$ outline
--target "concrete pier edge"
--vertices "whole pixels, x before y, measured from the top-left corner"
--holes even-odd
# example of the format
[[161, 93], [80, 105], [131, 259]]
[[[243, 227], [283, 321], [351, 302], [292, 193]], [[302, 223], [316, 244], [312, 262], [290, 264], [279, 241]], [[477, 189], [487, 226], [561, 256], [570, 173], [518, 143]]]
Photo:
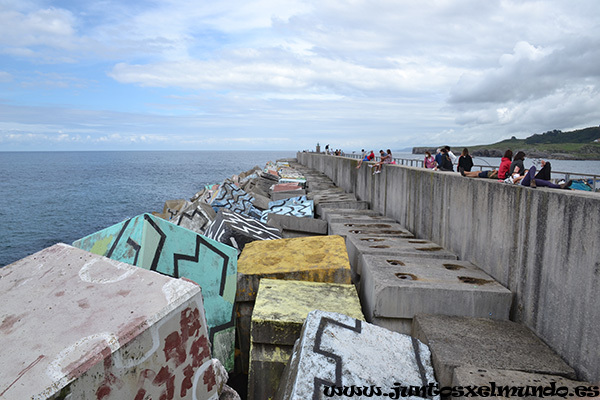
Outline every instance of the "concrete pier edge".
[[397, 221], [418, 237], [430, 240], [457, 254], [460, 259], [473, 262], [515, 294], [510, 319], [524, 324], [545, 342], [576, 370], [579, 378], [594, 382], [600, 382], [600, 299], [600, 196], [593, 193], [542, 188], [534, 189], [487, 179], [465, 178], [456, 173], [436, 172], [420, 168], [386, 164], [381, 174], [372, 175], [372, 170], [365, 165], [358, 169], [356, 159], [299, 151], [297, 158], [300, 164], [326, 174], [339, 187], [370, 203], [371, 209]]

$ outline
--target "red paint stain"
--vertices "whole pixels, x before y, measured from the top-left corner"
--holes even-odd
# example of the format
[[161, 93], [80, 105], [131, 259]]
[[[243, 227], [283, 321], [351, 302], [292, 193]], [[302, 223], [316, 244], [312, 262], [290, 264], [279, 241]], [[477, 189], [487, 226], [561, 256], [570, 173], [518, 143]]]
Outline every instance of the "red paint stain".
[[192, 365], [197, 368], [203, 364], [205, 360], [210, 357], [210, 348], [208, 340], [204, 335], [195, 340], [192, 344], [190, 351], [192, 358]]
[[100, 386], [96, 392], [96, 396], [97, 400], [101, 400], [110, 395], [111, 390], [109, 386], [105, 385], [101, 386]]
[[60, 291], [56, 293], [55, 294], [56, 297], [60, 297], [64, 296], [65, 292], [64, 291]]
[[174, 359], [176, 367], [180, 366], [186, 359], [186, 347], [187, 343], [183, 341], [181, 336], [180, 336], [179, 332], [173, 332], [165, 338], [165, 344], [163, 349], [167, 363], [170, 359]]
[[121, 290], [117, 292], [117, 294], [123, 297], [125, 297], [130, 294], [131, 290]]
[[145, 316], [139, 316], [132, 319], [126, 324], [122, 327], [119, 328], [118, 337], [119, 335], [119, 343], [126, 344], [134, 338], [138, 336], [141, 332], [145, 330], [147, 326], [147, 320]]
[[175, 384], [175, 376], [170, 370], [168, 366], [163, 366], [152, 383], [155, 385], [160, 386], [166, 385], [166, 391], [160, 394], [159, 400], [171, 400], [174, 398]]
[[2, 324], [0, 324], [0, 332], [7, 334], [11, 333], [14, 325], [26, 314], [21, 314], [23, 315], [9, 315], [3, 319]]
[[205, 373], [203, 379], [204, 384], [207, 386], [207, 390], [209, 393], [216, 384], [216, 378], [214, 370], [212, 367], [209, 367], [207, 371]]
[[80, 299], [82, 300], [78, 300], [78, 306], [83, 309], [86, 309], [90, 307], [90, 306], [87, 300], [85, 299]]
[[183, 398], [186, 396], [188, 390], [193, 388], [193, 377], [195, 370], [196, 369], [189, 365], [184, 368], [183, 373], [184, 371], [184, 378], [182, 381], [180, 393], [180, 397]]

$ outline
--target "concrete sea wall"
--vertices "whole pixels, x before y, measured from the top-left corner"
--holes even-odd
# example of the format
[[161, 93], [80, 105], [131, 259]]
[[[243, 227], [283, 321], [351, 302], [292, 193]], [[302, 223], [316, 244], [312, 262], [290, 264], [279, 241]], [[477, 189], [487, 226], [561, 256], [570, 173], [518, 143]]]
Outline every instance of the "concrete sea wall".
[[324, 173], [343, 189], [370, 203], [371, 208], [399, 222], [419, 238], [426, 238], [459, 255], [460, 259], [474, 263], [513, 292], [514, 296], [510, 319], [524, 324], [531, 329], [577, 371], [579, 378], [595, 382], [600, 380], [600, 195], [586, 192], [523, 187], [486, 179], [465, 178], [456, 173], [436, 172], [420, 168], [386, 165], [381, 174], [372, 175], [372, 169], [365, 165], [356, 170], [358, 160], [315, 153], [298, 153], [298, 162]]

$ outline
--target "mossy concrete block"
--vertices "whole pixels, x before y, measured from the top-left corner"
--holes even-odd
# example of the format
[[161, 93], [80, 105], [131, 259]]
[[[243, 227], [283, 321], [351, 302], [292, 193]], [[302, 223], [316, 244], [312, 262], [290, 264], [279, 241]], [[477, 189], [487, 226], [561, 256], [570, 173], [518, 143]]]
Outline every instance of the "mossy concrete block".
[[[368, 321], [389, 328], [404, 328], [397, 332], [409, 334], [411, 330], [411, 320], [415, 314], [438, 314], [501, 319], [508, 319], [512, 300], [512, 293], [476, 266], [466, 261], [436, 259], [363, 255], [360, 295], [361, 301]], [[402, 319], [401, 323], [389, 319]]]
[[353, 222], [337, 222], [329, 223], [328, 232], [331, 235], [339, 235], [345, 238], [348, 236], [365, 237], [373, 236], [378, 237], [414, 238], [414, 235], [403, 226], [395, 222], [383, 222], [379, 221], [363, 222]]
[[263, 343], [293, 346], [294, 342], [298, 339], [302, 326], [309, 312], [317, 309], [325, 311], [338, 312], [357, 319], [364, 319], [359, 299], [354, 285], [283, 280], [262, 279], [254, 307], [252, 318], [251, 339], [252, 343]]
[[252, 242], [246, 245], [238, 260], [238, 281], [236, 301], [254, 301], [259, 285], [260, 278], [265, 278], [350, 284], [350, 265], [348, 261], [344, 239], [339, 236], [312, 236], [308, 237]]
[[[489, 397], [504, 399], [513, 398], [536, 400], [541, 398], [557, 400], [577, 395], [578, 391], [585, 393], [583, 397], [590, 397], [597, 396], [600, 392], [598, 385], [592, 385], [591, 383], [572, 380], [561, 376], [509, 370], [503, 370], [466, 366], [454, 368], [452, 386], [490, 388]], [[452, 399], [464, 399], [473, 397], [464, 395], [455, 397]]]
[[293, 351], [293, 345], [272, 345], [261, 343], [251, 343], [250, 364], [248, 383], [248, 400], [262, 400], [273, 399], [279, 386], [281, 377], [287, 363]]
[[[281, 379], [281, 383], [275, 398], [279, 400], [300, 400], [325, 398], [324, 394], [325, 386], [375, 386], [384, 387], [399, 382], [406, 386], [426, 386], [430, 383], [435, 383], [434, 373], [431, 363], [430, 351], [426, 345], [413, 338], [340, 314], [316, 310], [309, 313], [303, 326], [300, 338], [294, 347], [293, 353]], [[432, 400], [437, 400], [440, 396], [434, 396]]]
[[548, 346], [529, 329], [523, 325], [511, 321], [495, 320], [491, 319], [422, 314], [414, 316], [412, 336], [429, 345], [436, 374], [441, 386], [451, 386], [454, 369], [463, 366], [511, 370], [561, 376], [571, 379], [576, 379], [575, 371], [568, 365]]

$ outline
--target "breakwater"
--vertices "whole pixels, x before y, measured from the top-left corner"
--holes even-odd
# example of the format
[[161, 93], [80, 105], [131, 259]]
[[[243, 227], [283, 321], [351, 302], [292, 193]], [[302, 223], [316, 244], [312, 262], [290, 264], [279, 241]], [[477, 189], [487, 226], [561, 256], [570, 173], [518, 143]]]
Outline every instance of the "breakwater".
[[531, 329], [577, 371], [581, 379], [600, 381], [600, 310], [598, 296], [600, 289], [600, 196], [593, 193], [530, 188], [505, 184], [492, 180], [465, 178], [455, 173], [435, 172], [421, 168], [387, 165], [381, 174], [375, 175], [365, 165], [356, 170], [358, 160], [315, 153], [297, 153], [299, 163], [323, 173], [334, 181], [336, 185], [370, 204], [370, 208], [398, 222], [419, 238], [426, 238], [457, 254], [460, 258], [474, 263], [514, 293], [510, 319], [522, 323]]

